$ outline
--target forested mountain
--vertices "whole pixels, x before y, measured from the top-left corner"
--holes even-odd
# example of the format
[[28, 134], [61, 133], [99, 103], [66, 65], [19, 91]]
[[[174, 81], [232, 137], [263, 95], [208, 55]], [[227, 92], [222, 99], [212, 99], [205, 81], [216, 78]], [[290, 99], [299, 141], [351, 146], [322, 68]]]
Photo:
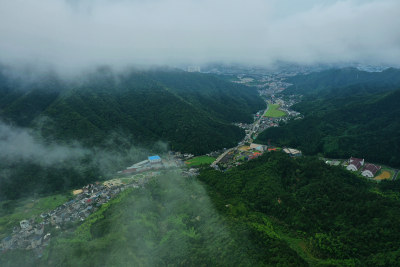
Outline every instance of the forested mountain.
[[[167, 173], [149, 182], [145, 188], [125, 191], [116, 199], [105, 205], [74, 231], [65, 231], [53, 239], [42, 258], [36, 260], [35, 265], [40, 266], [56, 265], [61, 266], [136, 265], [141, 266], [350, 266], [397, 266], [400, 258], [400, 212], [399, 193], [391, 190], [394, 186], [391, 182], [375, 183], [359, 177], [339, 167], [331, 167], [316, 158], [307, 157], [294, 159], [281, 152], [271, 152], [227, 172], [221, 172], [210, 169], [203, 170], [198, 178], [182, 178], [176, 173]], [[5, 265], [18, 261], [22, 267], [25, 261], [31, 264], [34, 257], [26, 251], [14, 251], [0, 258], [0, 263]], [[199, 181], [206, 187], [206, 193]]]
[[174, 70], [130, 71], [123, 74], [116, 74], [107, 68], [103, 68], [94, 73], [89, 74], [78, 81], [64, 81], [52, 75], [28, 84], [7, 77], [4, 67], [0, 75], [0, 119], [26, 127], [37, 127], [45, 137], [61, 140], [79, 140], [89, 145], [99, 144], [108, 138], [111, 133], [125, 134], [135, 143], [148, 144], [160, 140], [170, 143], [172, 150], [199, 154], [234, 145], [244, 134], [242, 130], [232, 125], [231, 122], [250, 122], [252, 118], [251, 114], [263, 108], [264, 104], [255, 89], [226, 82], [213, 76], [197, 73], [190, 73]]
[[[152, 150], [158, 141], [166, 142], [172, 150], [197, 154], [202, 154], [226, 147], [234, 146], [244, 135], [244, 131], [231, 123], [236, 122], [252, 122], [252, 114], [264, 107], [264, 102], [259, 96], [256, 89], [223, 81], [215, 76], [197, 73], [190, 73], [168, 69], [162, 69], [143, 71], [133, 70], [118, 74], [107, 68], [101, 68], [76, 80], [68, 80], [62, 79], [53, 74], [39, 76], [17, 75], [5, 67], [0, 67], [0, 137], [4, 143], [16, 133], [1, 132], [3, 124], [31, 129], [32, 135], [38, 137], [38, 142], [51, 146], [55, 144], [73, 144], [78, 140], [82, 147], [92, 151], [80, 159], [65, 160], [52, 165], [40, 165], [37, 161], [25, 160], [10, 161], [4, 159], [10, 151], [0, 151], [0, 199], [15, 198], [34, 192], [45, 193], [83, 185], [97, 179], [105, 173], [98, 169], [105, 168], [101, 158], [98, 162], [93, 162], [93, 156], [99, 155], [92, 148], [99, 148], [101, 153], [107, 150], [106, 154], [114, 154], [113, 159], [121, 158], [120, 162], [108, 158], [107, 163], [114, 161], [109, 167], [107, 173], [115, 173], [118, 169], [130, 164], [129, 149], [136, 146]], [[25, 146], [24, 139], [15, 146]], [[36, 148], [27, 146], [25, 151]]]
[[[400, 108], [398, 104], [400, 100], [400, 87], [386, 86], [377, 86], [367, 84], [354, 85], [330, 89], [326, 88], [318, 95], [305, 97], [302, 102], [292, 107], [306, 117], [302, 120], [290, 121], [281, 127], [268, 129], [259, 135], [257, 142], [267, 143], [269, 141], [281, 145], [299, 148], [306, 154], [310, 155], [321, 153], [329, 157], [338, 158], [347, 158], [351, 156], [365, 158], [369, 161], [387, 164], [396, 167], [400, 166], [400, 116]], [[388, 79], [387, 83], [395, 83]], [[388, 70], [389, 73], [396, 70]]]
[[294, 85], [284, 91], [284, 94], [299, 94], [307, 96], [319, 94], [319, 96], [327, 94], [336, 95], [341, 95], [345, 94], [350, 95], [362, 93], [373, 93], [382, 92], [394, 87], [400, 87], [400, 70], [392, 68], [387, 69], [381, 72], [368, 72], [359, 70], [355, 68], [344, 68], [340, 69], [334, 69], [302, 75], [297, 75], [286, 80]]

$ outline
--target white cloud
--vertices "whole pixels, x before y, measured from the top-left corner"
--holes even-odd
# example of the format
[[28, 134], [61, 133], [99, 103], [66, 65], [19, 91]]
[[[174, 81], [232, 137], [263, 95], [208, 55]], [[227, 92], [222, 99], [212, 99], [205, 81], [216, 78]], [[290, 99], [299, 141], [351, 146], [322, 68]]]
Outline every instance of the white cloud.
[[45, 64], [49, 63], [60, 68], [78, 69], [96, 64], [108, 64], [119, 66], [134, 64], [159, 64], [202, 63], [210, 61], [217, 61], [268, 64], [276, 60], [287, 60], [302, 63], [358, 61], [372, 63], [398, 63], [400, 59], [400, 18], [396, 11], [400, 10], [400, 2], [395, 0], [359, 1], [355, 0], [343, 1], [318, 1], [310, 0], [296, 4], [292, 1], [260, 0], [151, 0], [147, 1], [133, 0], [64, 1], [58, 0], [1, 0], [0, 5], [0, 61], [11, 62], [30, 62]]

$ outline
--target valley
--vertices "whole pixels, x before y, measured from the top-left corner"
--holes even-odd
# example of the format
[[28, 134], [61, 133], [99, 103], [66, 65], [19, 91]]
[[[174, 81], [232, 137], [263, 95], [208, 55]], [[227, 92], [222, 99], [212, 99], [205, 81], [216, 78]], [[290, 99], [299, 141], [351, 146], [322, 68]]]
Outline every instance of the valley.
[[400, 37], [399, 0], [328, 0], [324, 1], [226, 0], [116, 0], [0, 0], [0, 267], [267, 267], [400, 267]]
[[[308, 154], [308, 149], [303, 157], [302, 145], [287, 144], [269, 135], [269, 131], [284, 129], [293, 124], [300, 125], [309, 119], [309, 108], [314, 107], [307, 96], [285, 94], [293, 85], [284, 81], [293, 75], [283, 73], [248, 79], [237, 76], [245, 91], [248, 86], [258, 86], [257, 91], [267, 108], [255, 110], [250, 121], [230, 123], [244, 131], [244, 137], [233, 146], [198, 155], [185, 151], [166, 151], [158, 156], [148, 156], [153, 152], [147, 151], [148, 160], [128, 161], [103, 178], [65, 192], [63, 200], [53, 203], [54, 207], [44, 206], [29, 216], [20, 216], [10, 220], [13, 209], [21, 209], [17, 201], [3, 202], [0, 221], [9, 221], [2, 230], [2, 252], [0, 263], [7, 265], [13, 258], [18, 257], [22, 265], [32, 260], [38, 266], [53, 265], [94, 263], [109, 262], [118, 257], [117, 265], [124, 264], [122, 254], [130, 252], [129, 261], [140, 264], [161, 266], [171, 261], [192, 265], [211, 264], [276, 265], [280, 264], [302, 266], [372, 266], [380, 261], [379, 254], [391, 250], [385, 245], [386, 239], [395, 242], [396, 237], [383, 234], [371, 242], [381, 247], [375, 254], [368, 255], [369, 248], [359, 242], [360, 238], [368, 239], [372, 230], [378, 227], [394, 227], [398, 224], [395, 210], [398, 204], [397, 175], [399, 170], [384, 166], [375, 175], [379, 183], [361, 177], [361, 168], [355, 173], [344, 169], [352, 162]], [[349, 230], [353, 221], [361, 223], [365, 233], [358, 232], [358, 237], [332, 224], [345, 224]], [[372, 201], [369, 205], [356, 204], [361, 211], [351, 215], [346, 210], [352, 210], [351, 203], [367, 197]], [[388, 217], [379, 216], [375, 222], [365, 222], [363, 216], [377, 214], [377, 209], [383, 209]], [[184, 244], [189, 248], [185, 250], [166, 248], [170, 241], [178, 247]], [[343, 214], [332, 202], [342, 198], [340, 206], [346, 208]], [[32, 204], [47, 198], [35, 197]], [[140, 243], [129, 244], [129, 240], [137, 240], [142, 239]], [[7, 210], [5, 203], [16, 206]], [[104, 246], [110, 252], [104, 257]], [[388, 256], [382, 263], [394, 260]], [[125, 221], [126, 227], [120, 227], [121, 220]], [[214, 245], [209, 242], [210, 238], [216, 238]], [[242, 251], [234, 257], [227, 256]], [[198, 248], [207, 249], [203, 254]], [[143, 230], [150, 234], [143, 235]]]

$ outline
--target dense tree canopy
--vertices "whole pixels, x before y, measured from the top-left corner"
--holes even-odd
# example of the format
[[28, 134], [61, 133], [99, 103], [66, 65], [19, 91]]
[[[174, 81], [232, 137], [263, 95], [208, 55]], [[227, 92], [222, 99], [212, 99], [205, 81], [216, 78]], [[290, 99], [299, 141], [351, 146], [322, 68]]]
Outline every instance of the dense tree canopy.
[[259, 236], [263, 232], [278, 236], [289, 243], [298, 253], [312, 265], [343, 266], [396, 266], [400, 256], [399, 246], [400, 206], [398, 189], [386, 183], [378, 184], [359, 177], [339, 167], [331, 167], [318, 159], [309, 157], [292, 159], [286, 155], [276, 152], [264, 156], [225, 173], [212, 170], [202, 172], [199, 179], [205, 183], [218, 210], [236, 222], [239, 218], [253, 223], [264, 220], [259, 229]]

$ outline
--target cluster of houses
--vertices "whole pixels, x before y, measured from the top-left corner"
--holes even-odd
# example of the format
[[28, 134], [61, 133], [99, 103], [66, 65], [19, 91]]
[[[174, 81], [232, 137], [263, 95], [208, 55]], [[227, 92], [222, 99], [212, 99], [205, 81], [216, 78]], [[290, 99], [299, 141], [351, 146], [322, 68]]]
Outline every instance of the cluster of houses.
[[107, 202], [127, 187], [138, 187], [134, 184], [110, 186], [105, 186], [99, 183], [95, 183], [86, 186], [81, 189], [74, 191], [75, 198], [51, 211], [40, 215], [42, 222], [37, 222], [33, 219], [21, 221], [19, 226], [14, 227], [12, 235], [3, 239], [0, 245], [0, 250], [5, 251], [11, 249], [35, 249], [40, 253], [41, 249], [49, 243], [51, 234], [50, 235], [50, 230], [54, 228], [58, 229], [70, 223], [82, 221], [99, 208], [103, 204]]
[[[240, 165], [242, 161], [248, 161], [257, 158], [267, 152], [277, 151], [279, 149], [277, 147], [253, 143], [248, 146], [241, 146], [237, 148], [231, 149], [222, 157], [213, 162], [210, 166], [218, 170], [222, 167], [225, 169], [228, 169], [234, 166]], [[302, 156], [302, 152], [299, 150], [291, 148], [284, 148], [283, 151], [292, 157], [298, 157]], [[216, 165], [219, 164], [220, 166]]]
[[198, 168], [191, 168], [187, 170], [182, 170], [182, 176], [187, 177], [193, 177], [198, 175], [200, 171]]
[[177, 152], [170, 151], [169, 154], [174, 157], [174, 158], [178, 160], [185, 161], [190, 159], [194, 157], [194, 154], [189, 153], [185, 153]]
[[381, 166], [379, 166], [369, 163], [365, 164], [365, 163], [364, 159], [355, 158], [351, 157], [348, 162], [348, 167], [347, 165], [346, 169], [352, 171], [357, 171], [361, 170], [361, 175], [365, 177], [373, 178], [381, 168]]
[[[11, 235], [3, 239], [0, 244], [0, 251], [6, 251], [12, 249], [34, 249], [37, 254], [41, 255], [43, 249], [50, 241], [51, 233], [51, 229], [69, 228], [75, 222], [83, 221], [105, 203], [127, 188], [143, 186], [149, 178], [159, 174], [159, 172], [148, 172], [150, 175], [144, 175], [143, 179], [135, 181], [135, 183], [126, 184], [122, 183], [120, 179], [115, 179], [107, 181], [102, 184], [98, 182], [84, 186], [85, 187], [73, 191], [74, 198], [53, 210], [46, 213], [41, 214], [39, 219], [22, 220], [18, 226], [15, 226]], [[140, 172], [157, 169], [164, 168], [162, 160], [159, 156], [150, 156], [147, 160], [137, 163], [125, 170], [137, 170], [134, 172]], [[198, 169], [193, 168], [188, 170], [184, 170], [182, 174], [189, 177], [198, 175]], [[166, 160], [165, 165], [177, 167], [179, 163], [173, 164], [176, 162]], [[131, 173], [135, 171], [124, 172]]]
[[1, 243], [0, 248], [3, 251], [10, 249], [17, 248], [34, 249], [42, 245], [48, 244], [50, 237], [50, 233], [45, 234], [45, 223], [43, 222], [36, 225], [33, 220], [21, 220], [19, 227], [17, 226], [14, 227], [12, 235], [7, 237], [3, 239]]

